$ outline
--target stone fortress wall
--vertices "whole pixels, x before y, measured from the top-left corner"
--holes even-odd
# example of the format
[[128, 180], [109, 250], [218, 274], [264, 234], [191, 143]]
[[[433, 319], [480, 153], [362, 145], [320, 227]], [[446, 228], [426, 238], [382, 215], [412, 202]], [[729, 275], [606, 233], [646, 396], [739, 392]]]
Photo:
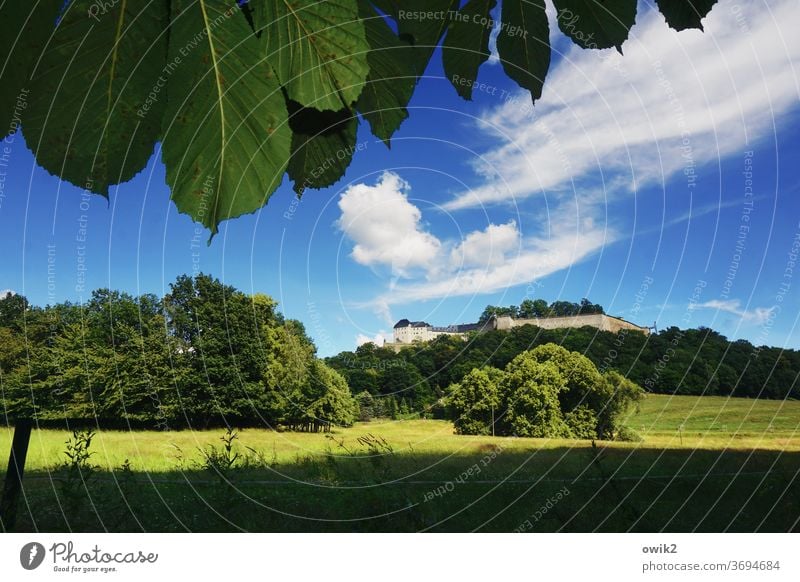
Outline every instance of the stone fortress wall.
[[394, 342], [385, 342], [384, 347], [392, 348], [398, 350], [411, 345], [415, 342], [423, 342], [432, 340], [441, 335], [451, 335], [467, 338], [467, 332], [458, 328], [473, 328], [479, 330], [507, 330], [525, 325], [534, 325], [548, 330], [589, 326], [604, 331], [618, 333], [623, 330], [636, 331], [646, 335], [650, 335], [650, 328], [639, 326], [620, 318], [602, 314], [581, 315], [558, 317], [523, 319], [515, 319], [509, 316], [495, 317], [485, 325], [471, 324], [464, 326], [435, 327], [423, 322], [411, 322], [407, 320], [402, 320], [393, 328]]
[[625, 330], [637, 331], [649, 336], [650, 328], [636, 325], [623, 319], [603, 314], [589, 314], [570, 316], [543, 318], [521, 319], [515, 319], [509, 316], [502, 316], [495, 319], [494, 329], [505, 330], [529, 324], [548, 330], [566, 328], [576, 328], [586, 326], [594, 327], [602, 331], [609, 331], [615, 333]]

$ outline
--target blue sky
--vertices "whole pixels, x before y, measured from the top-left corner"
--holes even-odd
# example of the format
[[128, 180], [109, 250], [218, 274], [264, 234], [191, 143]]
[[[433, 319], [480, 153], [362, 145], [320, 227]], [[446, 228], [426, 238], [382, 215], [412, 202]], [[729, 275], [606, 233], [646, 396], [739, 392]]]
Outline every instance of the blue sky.
[[[423, 319], [438, 325], [474, 321], [487, 304], [517, 304], [525, 298], [577, 301], [586, 296], [612, 313], [643, 325], [711, 326], [731, 338], [746, 338], [758, 344], [800, 347], [795, 329], [800, 311], [800, 267], [790, 263], [800, 244], [800, 113], [799, 84], [800, 37], [788, 26], [797, 19], [795, 1], [764, 3], [720, 1], [704, 23], [707, 32], [669, 30], [658, 13], [642, 4], [623, 57], [612, 51], [582, 51], [553, 31], [554, 58], [542, 98], [534, 108], [493, 59], [482, 68], [473, 102], [462, 102], [443, 75], [438, 52], [414, 96], [409, 117], [386, 149], [361, 123], [358, 152], [345, 177], [330, 189], [308, 192], [298, 204], [287, 179], [261, 212], [225, 222], [209, 247], [208, 233], [174, 210], [158, 153], [136, 179], [112, 189], [109, 202], [58, 180], [36, 166], [21, 133], [5, 140], [0, 172], [0, 240], [5, 251], [0, 266], [0, 288], [23, 293], [35, 304], [86, 299], [97, 286], [163, 294], [178, 274], [205, 271], [247, 292], [265, 292], [277, 298], [285, 315], [303, 321], [323, 356], [354, 348], [358, 341], [390, 337], [392, 324], [400, 318]], [[56, 277], [48, 284], [48, 260]]]

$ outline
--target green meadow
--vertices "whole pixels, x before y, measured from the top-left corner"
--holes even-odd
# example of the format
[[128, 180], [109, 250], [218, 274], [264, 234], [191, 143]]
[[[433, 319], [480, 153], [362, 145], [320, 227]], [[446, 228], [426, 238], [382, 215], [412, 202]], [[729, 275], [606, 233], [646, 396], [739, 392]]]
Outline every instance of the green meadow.
[[[224, 431], [97, 431], [89, 447], [89, 460], [80, 467], [65, 465], [69, 432], [62, 430], [33, 430], [16, 531], [778, 531], [796, 531], [800, 514], [800, 402], [709, 397], [649, 395], [625, 423], [640, 436], [636, 442], [596, 442], [571, 440], [462, 436], [453, 434], [451, 422], [433, 420], [372, 421], [326, 434], [244, 429], [225, 448]], [[0, 432], [0, 455], [7, 460], [12, 430]]]

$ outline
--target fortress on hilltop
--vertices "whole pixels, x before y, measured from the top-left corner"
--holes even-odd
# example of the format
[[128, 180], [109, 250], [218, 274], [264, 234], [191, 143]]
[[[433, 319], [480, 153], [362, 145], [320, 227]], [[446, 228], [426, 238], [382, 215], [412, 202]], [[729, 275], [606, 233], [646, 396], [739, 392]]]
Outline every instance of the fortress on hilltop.
[[649, 336], [650, 328], [636, 325], [621, 318], [611, 316], [604, 314], [587, 314], [579, 315], [535, 318], [514, 318], [510, 316], [493, 316], [484, 323], [461, 324], [443, 327], [437, 327], [423, 321], [411, 321], [407, 319], [402, 319], [395, 324], [393, 331], [393, 342], [384, 342], [384, 347], [392, 348], [398, 350], [410, 346], [416, 342], [423, 342], [431, 340], [443, 335], [455, 336], [466, 339], [468, 332], [483, 332], [493, 330], [507, 330], [525, 325], [532, 325], [545, 329], [579, 328], [585, 326], [590, 326], [602, 331], [608, 331], [618, 333], [623, 330], [639, 332]]

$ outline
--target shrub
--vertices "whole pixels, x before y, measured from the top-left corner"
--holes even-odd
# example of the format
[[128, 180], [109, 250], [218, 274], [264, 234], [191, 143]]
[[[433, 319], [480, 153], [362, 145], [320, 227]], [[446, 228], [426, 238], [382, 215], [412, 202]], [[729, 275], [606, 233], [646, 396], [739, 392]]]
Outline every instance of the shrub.
[[614, 436], [614, 440], [626, 442], [641, 442], [645, 439], [636, 431], [626, 426], [620, 426], [616, 431]]
[[596, 414], [585, 405], [581, 405], [569, 413], [565, 414], [565, 422], [570, 432], [571, 438], [584, 439], [593, 439], [597, 437], [597, 426], [598, 420]]
[[506, 368], [506, 374], [502, 382], [503, 392], [508, 395], [508, 408], [506, 420], [507, 433], [521, 436], [555, 438], [570, 437], [570, 431], [564, 420], [559, 401], [559, 394], [566, 388], [566, 381], [553, 362], [538, 363], [530, 353], [526, 352], [515, 358]]
[[495, 431], [498, 435], [497, 420], [501, 413], [500, 407], [502, 401], [497, 380], [503, 374], [499, 370], [488, 368], [474, 369], [465, 376], [461, 382], [450, 386], [446, 403], [450, 410], [454, 421], [455, 432], [459, 434], [486, 435], [492, 434], [492, 423], [495, 422]]
[[489, 434], [555, 438], [612, 439], [619, 431], [618, 421], [632, 405], [642, 398], [644, 393], [641, 388], [617, 372], [601, 374], [587, 357], [552, 343], [542, 345], [518, 355], [501, 371], [491, 367], [477, 368], [466, 374], [461, 382], [451, 385], [445, 400], [457, 434], [485, 435]]

